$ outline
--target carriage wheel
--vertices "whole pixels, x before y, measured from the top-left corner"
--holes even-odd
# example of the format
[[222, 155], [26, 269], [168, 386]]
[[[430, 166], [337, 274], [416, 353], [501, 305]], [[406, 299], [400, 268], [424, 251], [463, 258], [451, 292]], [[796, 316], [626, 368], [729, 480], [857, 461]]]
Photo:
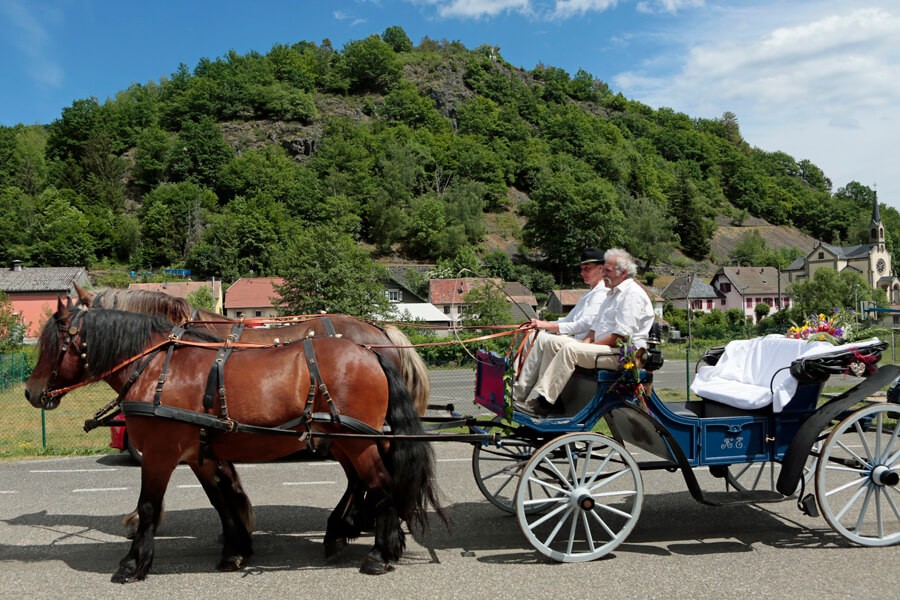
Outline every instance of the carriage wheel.
[[[472, 460], [472, 469], [476, 484], [484, 496], [495, 506], [505, 512], [512, 514], [516, 513], [515, 496], [520, 474], [534, 452], [534, 445], [526, 440], [508, 439], [497, 445], [479, 443], [474, 445]], [[528, 507], [529, 513], [536, 513], [550, 505], [535, 504]], [[543, 498], [548, 496], [546, 490], [536, 490]]]
[[873, 404], [855, 412], [838, 424], [826, 440], [816, 473], [816, 494], [821, 513], [832, 528], [849, 540], [865, 546], [887, 546], [900, 542], [900, 442], [900, 422], [900, 407], [890, 404]]
[[[767, 461], [765, 462], [755, 462], [737, 465], [729, 465], [725, 471], [725, 480], [728, 485], [741, 492], [766, 491], [777, 491], [776, 486], [782, 467], [781, 462]], [[804, 467], [802, 478], [804, 487], [808, 487], [814, 477], [817, 463], [817, 455], [821, 446], [821, 441], [817, 441], [814, 445]], [[792, 494], [796, 494], [800, 488], [800, 481]]]
[[[596, 559], [612, 551], [630, 534], [639, 517], [643, 498], [642, 480], [637, 464], [625, 448], [615, 441], [596, 433], [573, 433], [556, 438], [539, 449], [527, 464], [520, 479], [516, 497], [516, 512], [520, 528], [533, 546], [544, 555], [560, 562], [580, 562]], [[537, 505], [546, 511], [543, 515], [534, 515], [530, 509]], [[535, 500], [539, 493], [544, 496]]]

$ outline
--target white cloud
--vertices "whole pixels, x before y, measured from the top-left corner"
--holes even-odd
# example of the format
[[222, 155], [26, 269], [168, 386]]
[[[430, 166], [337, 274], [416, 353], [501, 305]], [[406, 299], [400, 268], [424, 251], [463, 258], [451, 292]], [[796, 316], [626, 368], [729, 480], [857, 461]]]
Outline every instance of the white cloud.
[[637, 3], [636, 8], [638, 12], [650, 14], [661, 13], [667, 13], [674, 14], [684, 9], [701, 7], [705, 5], [705, 0], [645, 0]]
[[552, 18], [565, 19], [583, 15], [589, 12], [602, 12], [610, 8], [614, 8], [618, 4], [618, 0], [556, 0], [554, 10], [552, 14]]
[[58, 87], [62, 84], [63, 74], [62, 69], [51, 55], [50, 48], [52, 35], [42, 23], [58, 21], [59, 15], [56, 11], [46, 9], [40, 18], [32, 14], [33, 5], [27, 5], [16, 0], [11, 0], [0, 4], [0, 10], [8, 19], [5, 29], [12, 29], [8, 33], [9, 39], [22, 54], [22, 60], [31, 78], [40, 84], [52, 87]]
[[532, 10], [530, 0], [450, 0], [448, 1], [430, 2], [438, 5], [438, 14], [442, 17], [474, 18], [493, 17], [504, 12], [516, 12], [526, 14]]
[[879, 198], [900, 207], [900, 175], [894, 175], [893, 161], [896, 132], [900, 132], [900, 43], [900, 14], [892, 3], [867, 2], [865, 6], [818, 2], [799, 4], [791, 10], [775, 10], [773, 6], [710, 11], [705, 20], [688, 26], [675, 48], [669, 47], [635, 70], [618, 74], [611, 81], [627, 96], [657, 107], [666, 106], [693, 116], [716, 117], [729, 110], [737, 114], [744, 137], [754, 145], [770, 151], [783, 150], [799, 160], [807, 158], [820, 166], [839, 188], [853, 179], [870, 186], [879, 179]]

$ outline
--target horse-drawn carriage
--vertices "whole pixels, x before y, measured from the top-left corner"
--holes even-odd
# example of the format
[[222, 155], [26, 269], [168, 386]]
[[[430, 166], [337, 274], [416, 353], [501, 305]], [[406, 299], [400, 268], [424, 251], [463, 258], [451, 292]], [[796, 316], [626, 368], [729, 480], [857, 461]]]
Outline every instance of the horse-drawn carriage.
[[[39, 360], [25, 390], [32, 405], [52, 410], [71, 387], [103, 378], [120, 394], [111, 408], [122, 407], [134, 445], [143, 452], [142, 482], [135, 539], [112, 579], [120, 583], [144, 578], [153, 560], [153, 539], [169, 477], [179, 461], [190, 465], [224, 524], [221, 570], [238, 569], [251, 554], [252, 510], [232, 462], [271, 460], [313, 445], [342, 463], [349, 487], [329, 518], [325, 539], [326, 553], [334, 553], [363, 531], [375, 531], [375, 545], [361, 568], [366, 573], [384, 573], [403, 551], [402, 519], [411, 525], [423, 522], [429, 506], [443, 516], [435, 495], [430, 441], [458, 440], [472, 443], [476, 485], [493, 505], [516, 515], [527, 540], [542, 554], [563, 562], [590, 560], [607, 554], [626, 538], [639, 518], [644, 493], [641, 469], [680, 470], [694, 499], [709, 505], [774, 501], [798, 495], [801, 508], [812, 514], [817, 505], [836, 532], [861, 545], [886, 545], [900, 542], [900, 446], [897, 405], [866, 401], [895, 378], [900, 367], [876, 365], [886, 345], [877, 341], [807, 353], [793, 343], [794, 358], [782, 365], [772, 361], [786, 343], [772, 341], [752, 358], [728, 347], [709, 353], [699, 377], [727, 391], [711, 400], [663, 403], [652, 388], [653, 371], [663, 364], [661, 355], [652, 344], [642, 370], [577, 373], [561, 395], [566, 413], [541, 420], [512, 410], [507, 395], [508, 359], [479, 350], [474, 401], [496, 414], [492, 417], [462, 416], [424, 418], [434, 429], [424, 430], [409, 390], [417, 385], [400, 377], [402, 360], [373, 352], [377, 345], [323, 334], [285, 341], [284, 335], [249, 344], [231, 336], [226, 342], [200, 327], [177, 327], [155, 316], [111, 310], [81, 309], [60, 304], [41, 334]], [[820, 391], [830, 375], [847, 371], [866, 376], [859, 385], [819, 406]], [[704, 466], [727, 483], [726, 492], [704, 493], [693, 470]], [[775, 398], [770, 406], [730, 406], [721, 400], [751, 398]], [[755, 361], [766, 369], [741, 374], [724, 366]], [[439, 432], [450, 424], [469, 428], [469, 434]], [[814, 470], [816, 502], [805, 491]], [[715, 396], [714, 385], [698, 395]]]

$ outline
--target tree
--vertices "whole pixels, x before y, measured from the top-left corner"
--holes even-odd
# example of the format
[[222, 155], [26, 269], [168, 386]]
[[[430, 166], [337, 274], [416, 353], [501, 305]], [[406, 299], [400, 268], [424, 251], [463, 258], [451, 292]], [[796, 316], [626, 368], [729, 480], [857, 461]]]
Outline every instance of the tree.
[[403, 28], [399, 26], [389, 26], [384, 31], [381, 36], [385, 43], [398, 53], [403, 52], [409, 52], [413, 50], [413, 44]]
[[464, 296], [463, 301], [468, 305], [463, 318], [463, 323], [468, 326], [483, 326], [504, 324], [510, 322], [510, 303], [502, 292], [488, 282], [483, 285], [475, 286]]
[[216, 121], [211, 117], [203, 115], [198, 122], [188, 121], [184, 122], [172, 159], [171, 171], [175, 179], [181, 181], [189, 181], [213, 188], [218, 183], [221, 170], [234, 156], [234, 150], [226, 143]]
[[215, 301], [211, 288], [205, 285], [204, 286], [188, 294], [186, 298], [194, 308], [202, 308], [212, 311], [216, 310]]
[[674, 231], [677, 222], [675, 218], [667, 214], [660, 205], [648, 198], [642, 197], [626, 201], [624, 210], [628, 233], [625, 243], [626, 249], [637, 259], [642, 262], [642, 270], [647, 271], [655, 264], [668, 259], [680, 239]]
[[0, 354], [9, 353], [18, 351], [23, 342], [26, 328], [22, 320], [21, 316], [14, 311], [12, 304], [4, 292], [0, 291]]
[[281, 298], [277, 307], [282, 314], [310, 314], [322, 311], [370, 318], [387, 314], [389, 302], [384, 293], [384, 282], [387, 276], [386, 270], [372, 259], [369, 254], [348, 235], [326, 226], [315, 226], [298, 233], [287, 245], [281, 258], [280, 270], [284, 275], [284, 285], [277, 287]]
[[365, 92], [383, 92], [400, 79], [402, 69], [394, 50], [377, 35], [374, 34], [363, 40], [352, 41], [346, 44], [343, 50], [343, 63], [350, 84], [351, 90]]
[[831, 269], [821, 268], [815, 271], [812, 279], [793, 283], [789, 290], [796, 303], [805, 314], [831, 314], [835, 308], [858, 307], [858, 301], [873, 301], [880, 306], [887, 304], [883, 290], [873, 290], [859, 273], [846, 270], [839, 273]]
[[756, 318], [757, 323], [761, 322], [769, 313], [771, 311], [771, 307], [767, 303], [761, 302], [754, 307], [754, 311]]

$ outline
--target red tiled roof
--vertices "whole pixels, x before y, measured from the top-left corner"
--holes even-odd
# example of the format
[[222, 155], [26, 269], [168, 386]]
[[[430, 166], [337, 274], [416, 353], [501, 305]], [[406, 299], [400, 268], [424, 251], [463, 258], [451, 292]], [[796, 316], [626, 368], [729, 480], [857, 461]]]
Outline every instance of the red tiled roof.
[[226, 291], [224, 305], [226, 309], [257, 308], [274, 306], [272, 299], [280, 297], [275, 289], [275, 285], [283, 285], [283, 278], [277, 277], [260, 277], [258, 278], [241, 278], [234, 282]]
[[589, 291], [586, 287], [582, 289], [552, 290], [551, 294], [556, 296], [562, 306], [574, 306], [580, 299], [583, 295]]
[[479, 278], [456, 278], [452, 279], [433, 279], [429, 281], [429, 302], [436, 305], [453, 304], [462, 304], [466, 295], [473, 289], [487, 284], [488, 281], [492, 282], [497, 285], [502, 285], [502, 280], [498, 278], [485, 279]]

